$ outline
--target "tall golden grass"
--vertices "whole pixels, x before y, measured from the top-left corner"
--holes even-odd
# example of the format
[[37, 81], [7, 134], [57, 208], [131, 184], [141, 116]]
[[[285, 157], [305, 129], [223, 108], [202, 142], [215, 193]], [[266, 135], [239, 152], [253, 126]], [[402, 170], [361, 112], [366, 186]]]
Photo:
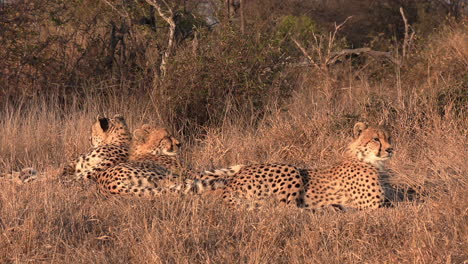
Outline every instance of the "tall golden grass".
[[[24, 186], [0, 180], [0, 263], [44, 262], [49, 263], [464, 263], [468, 262], [467, 128], [467, 63], [468, 59], [466, 25], [453, 28], [449, 27], [431, 37], [400, 76], [383, 72], [386, 76], [379, 81], [371, 81], [366, 74], [344, 65], [339, 77], [320, 75], [312, 70], [304, 70], [293, 84], [297, 88], [285, 104], [277, 104], [276, 97], [271, 99], [260, 119], [247, 113], [232, 111], [219, 126], [193, 129], [191, 134], [178, 134], [186, 143], [183, 155], [188, 164], [201, 170], [240, 163], [283, 162], [305, 167], [324, 167], [339, 161], [351, 134], [352, 125], [359, 120], [375, 124], [384, 123], [391, 132], [396, 153], [388, 166], [395, 172], [392, 180], [395, 184], [412, 187], [420, 193], [419, 200], [397, 203], [394, 208], [345, 213], [329, 212], [313, 213], [291, 208], [265, 208], [260, 211], [233, 210], [223, 205], [217, 195], [175, 197], [165, 196], [151, 201], [145, 200], [114, 198], [105, 199], [96, 195], [93, 186], [63, 186], [57, 178], [57, 172], [68, 160], [89, 148], [89, 128], [97, 114], [123, 113], [132, 129], [148, 122], [158, 124], [165, 120], [159, 110], [166, 106], [154, 106], [149, 99], [131, 95], [125, 98], [117, 95], [88, 96], [83, 104], [70, 105], [65, 112], [50, 93], [47, 99], [30, 100], [24, 103], [4, 104], [0, 112], [0, 165], [2, 172], [31, 166], [46, 174], [40, 180]], [[403, 90], [403, 96], [398, 96], [396, 89], [398, 81]]]

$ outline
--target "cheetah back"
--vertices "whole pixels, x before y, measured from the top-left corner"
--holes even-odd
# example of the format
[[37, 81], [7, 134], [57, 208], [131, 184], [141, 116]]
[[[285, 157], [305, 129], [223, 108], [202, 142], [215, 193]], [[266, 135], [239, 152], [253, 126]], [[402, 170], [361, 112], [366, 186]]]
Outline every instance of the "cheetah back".
[[229, 204], [235, 206], [240, 205], [246, 201], [254, 201], [275, 200], [282, 203], [300, 205], [302, 201], [304, 183], [299, 171], [296, 167], [290, 165], [278, 164], [263, 164], [259, 165], [251, 165], [242, 167], [235, 177], [228, 181], [224, 190], [223, 195], [224, 200]]
[[86, 155], [82, 155], [77, 159], [74, 172], [75, 176], [77, 180], [82, 179], [91, 179], [96, 180], [96, 173], [103, 171], [113, 166], [128, 160], [129, 148], [125, 146], [111, 145], [106, 145], [95, 148]]
[[119, 164], [99, 173], [97, 177], [97, 182], [100, 189], [103, 193], [117, 194], [122, 195], [131, 195], [141, 197], [154, 197], [170, 189], [180, 176], [175, 174], [160, 166], [150, 161], [131, 161], [129, 162]]
[[382, 183], [379, 178], [379, 171], [373, 166], [364, 162], [354, 161], [348, 161], [326, 170], [319, 171], [313, 170], [302, 170], [301, 172], [306, 181], [304, 202], [305, 200], [306, 207], [317, 208], [333, 205], [340, 205], [346, 208], [364, 209], [381, 207], [385, 201], [385, 195], [382, 187]]
[[62, 176], [63, 177], [74, 175], [76, 179], [96, 179], [96, 173], [104, 170], [119, 163], [124, 162], [128, 159], [130, 149], [131, 135], [124, 118], [119, 115], [115, 115], [114, 118], [102, 118], [98, 116], [97, 120], [92, 126], [93, 149], [87, 153], [81, 155], [70, 163], [63, 169]]

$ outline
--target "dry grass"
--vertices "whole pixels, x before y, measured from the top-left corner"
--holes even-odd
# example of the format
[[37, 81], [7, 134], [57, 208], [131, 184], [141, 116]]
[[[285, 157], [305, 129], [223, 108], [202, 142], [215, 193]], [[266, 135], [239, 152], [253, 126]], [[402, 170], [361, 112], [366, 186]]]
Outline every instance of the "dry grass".
[[405, 262], [428, 263], [460, 263], [466, 259], [466, 217], [463, 213], [466, 209], [460, 202], [463, 189], [458, 188], [458, 195], [443, 201], [433, 201], [418, 205], [403, 205], [393, 209], [383, 209], [370, 212], [313, 214], [296, 210], [278, 209], [265, 210], [258, 213], [228, 210], [215, 201], [208, 200], [171, 198], [159, 201], [111, 200], [97, 199], [91, 191], [83, 191], [77, 188], [65, 190], [54, 182], [39, 182], [25, 187], [2, 186], [2, 262], [15, 262], [40, 261], [64, 263], [157, 263], [161, 262], [180, 263], [235, 263], [239, 262], [252, 263], [394, 263]]
[[[97, 112], [92, 109], [74, 114], [64, 119], [54, 114], [55, 110], [44, 106], [6, 113], [1, 126], [1, 161], [7, 170], [33, 166], [48, 173], [42, 181], [20, 186], [1, 181], [0, 202], [0, 227], [2, 231], [0, 262], [113, 263], [377, 263], [461, 263], [467, 259], [467, 211], [466, 118], [444, 120], [435, 117], [426, 127], [416, 127], [402, 116], [394, 121], [391, 128], [398, 153], [389, 166], [397, 173], [395, 182], [422, 187], [426, 194], [423, 202], [399, 204], [396, 208], [363, 212], [314, 214], [293, 209], [271, 208], [259, 212], [233, 211], [223, 206], [216, 197], [164, 197], [160, 200], [146, 201], [119, 199], [103, 199], [94, 195], [93, 188], [84, 189], [78, 186], [64, 187], [54, 177], [57, 169], [72, 155], [87, 150], [90, 124]], [[290, 106], [289, 111], [273, 114], [260, 123], [257, 128], [232, 122], [220, 128], [210, 128], [204, 137], [187, 146], [186, 158], [196, 167], [203, 168], [240, 163], [280, 161], [307, 166], [322, 166], [334, 163], [341, 154], [353, 120], [341, 119], [331, 108], [323, 109], [298, 103]], [[129, 106], [124, 112], [128, 118], [131, 127], [136, 127], [144, 121], [137, 115], [144, 110]], [[350, 104], [334, 111], [339, 112], [354, 104]]]
[[[313, 72], [304, 72], [295, 84], [295, 92], [285, 105], [278, 106], [272, 101], [261, 120], [255, 120], [246, 113], [238, 113], [226, 119], [221, 127], [206, 127], [205, 132], [181, 136], [187, 144], [184, 155], [189, 164], [197, 168], [221, 167], [233, 164], [278, 161], [304, 166], [319, 167], [336, 163], [340, 158], [354, 122], [362, 119], [372, 124], [383, 122], [390, 128], [397, 154], [388, 166], [395, 172], [394, 182], [420, 189], [423, 195], [420, 201], [399, 203], [395, 208], [368, 211], [340, 213], [332, 212], [312, 213], [290, 208], [267, 208], [258, 212], [232, 210], [224, 206], [216, 195], [205, 197], [164, 197], [151, 201], [113, 198], [106, 199], [96, 196], [92, 186], [62, 186], [56, 178], [57, 170], [71, 157], [88, 149], [89, 126], [98, 113], [123, 113], [132, 129], [146, 122], [160, 123], [160, 112], [148, 110], [151, 102], [134, 96], [125, 99], [119, 96], [89, 97], [83, 105], [69, 106], [73, 110], [65, 114], [54, 100], [38, 100], [21, 105], [4, 105], [0, 111], [0, 164], [2, 172], [32, 166], [46, 173], [42, 180], [26, 185], [17, 185], [7, 181], [0, 181], [0, 263], [47, 262], [54, 263], [466, 263], [468, 256], [467, 138], [466, 93], [460, 87], [466, 89], [466, 60], [466, 35], [463, 30], [449, 29], [448, 40], [441, 42], [441, 36], [434, 36], [434, 41], [426, 46], [438, 48], [423, 48], [424, 53], [411, 69], [403, 69], [401, 79], [404, 94], [403, 98], [397, 98], [395, 88], [398, 79], [391, 74], [375, 84], [350, 69], [342, 71], [341, 79], [317, 79]], [[324, 99], [323, 83], [333, 95], [330, 100]]]

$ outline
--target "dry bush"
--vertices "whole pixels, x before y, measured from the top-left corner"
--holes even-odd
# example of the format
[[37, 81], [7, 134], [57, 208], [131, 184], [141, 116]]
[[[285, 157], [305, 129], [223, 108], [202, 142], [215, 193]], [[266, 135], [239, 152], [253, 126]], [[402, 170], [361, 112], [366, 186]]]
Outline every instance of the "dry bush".
[[[0, 178], [0, 263], [44, 262], [71, 263], [403, 263], [464, 263], [467, 259], [467, 181], [468, 167], [466, 163], [467, 142], [466, 89], [466, 24], [453, 22], [428, 38], [417, 43], [398, 77], [393, 65], [352, 57], [328, 68], [325, 75], [312, 67], [278, 66], [276, 75], [257, 76], [281, 56], [281, 52], [255, 45], [275, 42], [250, 36], [243, 39], [248, 45], [229, 48], [238, 36], [235, 25], [229, 27], [231, 31], [210, 33], [202, 37], [214, 41], [227, 41], [209, 50], [209, 41], [199, 44], [196, 57], [190, 42], [182, 43], [170, 66], [176, 75], [168, 77], [163, 96], [174, 105], [158, 104], [153, 86], [132, 80], [108, 80], [67, 88], [78, 92], [64, 93], [60, 85], [48, 93], [2, 100], [0, 111], [0, 173], [32, 166], [45, 173], [41, 180], [21, 186]], [[183, 156], [192, 167], [200, 169], [216, 168], [240, 163], [282, 162], [304, 167], [324, 167], [338, 162], [350, 138], [353, 124], [358, 120], [387, 126], [392, 135], [396, 152], [388, 167], [393, 171], [392, 183], [417, 190], [419, 199], [398, 203], [395, 207], [369, 211], [340, 213], [327, 211], [314, 213], [292, 208], [267, 208], [252, 212], [224, 207], [219, 195], [173, 197], [163, 196], [151, 201], [119, 198], [105, 199], [95, 194], [93, 184], [63, 186], [56, 177], [59, 169], [71, 158], [89, 147], [89, 127], [97, 114], [112, 115], [116, 113], [124, 114], [131, 130], [147, 122], [169, 126], [187, 143]], [[190, 115], [201, 106], [205, 107], [203, 117], [211, 121], [200, 127], [202, 122]], [[235, 86], [242, 96], [230, 98], [224, 94]], [[265, 60], [257, 62], [242, 56], [243, 50], [250, 56], [257, 55]], [[306, 49], [326, 53], [311, 40]], [[198, 86], [203, 93], [212, 93], [212, 99], [195, 94]], [[262, 100], [256, 112], [251, 109], [255, 98]], [[202, 105], [208, 98], [218, 105]], [[283, 88], [288, 91], [278, 99]], [[401, 89], [398, 97], [397, 82]]]
[[[300, 62], [301, 54], [289, 37], [294, 36], [307, 48], [315, 44], [313, 33], [328, 36], [327, 30], [332, 30], [335, 22], [342, 23], [348, 16], [353, 16], [337, 36], [333, 48], [370, 46], [383, 51], [392, 50], [388, 44], [401, 40], [403, 26], [397, 7], [403, 6], [411, 23], [426, 23], [426, 18], [441, 18], [449, 11], [438, 8], [439, 1], [376, 1], [352, 1], [344, 4], [340, 1], [315, 1], [311, 2], [266, 0], [245, 3], [245, 33], [239, 33], [239, 17], [226, 18], [222, 3], [213, 2], [221, 24], [216, 28], [209, 30], [195, 13], [197, 1], [172, 1], [171, 6], [176, 24], [175, 47], [169, 60], [167, 78], [161, 78], [160, 71], [162, 56], [166, 50], [168, 31], [167, 25], [152, 7], [144, 1], [113, 1], [93, 0], [81, 1], [35, 0], [26, 2], [20, 1], [3, 5], [0, 10], [0, 25], [3, 29], [0, 35], [1, 55], [4, 59], [0, 62], [1, 84], [0, 102], [22, 98], [30, 98], [47, 93], [58, 93], [65, 106], [74, 103], [84, 103], [83, 95], [117, 95], [124, 96], [129, 92], [151, 98], [153, 110], [161, 113], [163, 119], [186, 131], [188, 126], [221, 124], [226, 115], [236, 111], [249, 112], [254, 116], [262, 118], [264, 106], [272, 103], [271, 97], [288, 97], [295, 88], [293, 82], [301, 70], [286, 66]], [[376, 67], [382, 62], [354, 59], [343, 68], [361, 65], [363, 70], [348, 78], [362, 78], [364, 74], [377, 79], [384, 79], [387, 72]], [[343, 87], [342, 74], [338, 73], [330, 78], [314, 78], [326, 82], [318, 85]], [[228, 98], [230, 105], [224, 106], [218, 97]], [[327, 92], [332, 98], [335, 92], [328, 88]], [[103, 81], [108, 85], [106, 89], [100, 89]], [[122, 85], [132, 89], [121, 89]], [[418, 15], [424, 11], [425, 16]]]

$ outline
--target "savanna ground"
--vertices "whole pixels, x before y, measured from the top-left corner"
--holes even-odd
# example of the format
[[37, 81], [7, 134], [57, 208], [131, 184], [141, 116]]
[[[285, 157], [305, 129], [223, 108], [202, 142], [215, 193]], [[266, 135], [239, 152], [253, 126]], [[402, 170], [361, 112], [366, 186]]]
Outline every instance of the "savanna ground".
[[[0, 263], [44, 262], [49, 263], [465, 263], [468, 259], [467, 133], [468, 71], [468, 32], [463, 1], [447, 4], [442, 1], [309, 1], [248, 1], [244, 9], [230, 14], [221, 3], [216, 14], [220, 23], [210, 30], [204, 26], [191, 1], [175, 1], [168, 6], [156, 0], [154, 6], [142, 1], [129, 2], [88, 0], [63, 2], [35, 0], [0, 6], [0, 55], [0, 164], [1, 172], [15, 171], [31, 165], [44, 174], [37, 182], [21, 185], [5, 180], [0, 181]], [[259, 211], [232, 210], [224, 206], [217, 195], [174, 197], [161, 197], [152, 201], [116, 198], [106, 199], [96, 195], [92, 185], [63, 185], [57, 175], [66, 161], [89, 149], [90, 126], [98, 114], [110, 115], [123, 113], [131, 129], [150, 123], [170, 127], [185, 144], [182, 155], [189, 166], [198, 169], [217, 168], [239, 163], [282, 162], [304, 167], [324, 167], [340, 161], [355, 121], [365, 121], [372, 125], [382, 124], [391, 132], [396, 154], [387, 166], [395, 172], [392, 183], [419, 191], [419, 199], [399, 203], [392, 208], [358, 212], [328, 212], [314, 213], [288, 208], [265, 208]], [[173, 47], [164, 70], [161, 66], [168, 43], [169, 28], [155, 8], [159, 4], [164, 15], [172, 9], [176, 28]], [[336, 56], [340, 51], [362, 47], [384, 52], [377, 56], [366, 53]], [[406, 30], [399, 9], [404, 8], [410, 27]], [[353, 15], [337, 32], [334, 22], [341, 23]]]

